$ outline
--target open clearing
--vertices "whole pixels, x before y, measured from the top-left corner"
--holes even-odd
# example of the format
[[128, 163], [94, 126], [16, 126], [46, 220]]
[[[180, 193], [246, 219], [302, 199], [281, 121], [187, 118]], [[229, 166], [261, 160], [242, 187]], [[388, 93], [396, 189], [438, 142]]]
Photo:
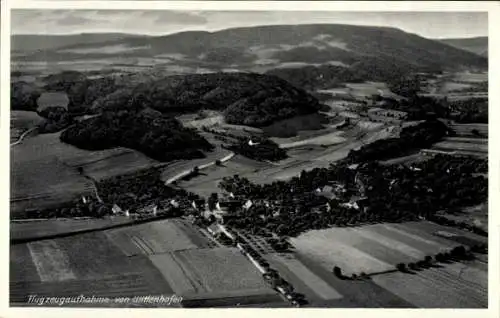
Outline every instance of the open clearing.
[[37, 100], [38, 110], [45, 109], [43, 108], [50, 107], [62, 107], [67, 108], [69, 101], [69, 99], [66, 93], [62, 92], [44, 92]]
[[303, 254], [316, 261], [327, 270], [331, 270], [334, 266], [338, 266], [348, 275], [353, 273], [358, 274], [363, 271], [368, 274], [382, 272], [394, 269], [396, 264], [401, 262], [406, 263], [422, 260], [425, 256], [447, 251], [458, 245], [472, 245], [485, 240], [475, 234], [437, 225], [429, 222], [409, 222], [401, 224], [379, 224], [348, 228], [334, 228], [322, 230], [313, 230], [291, 239], [291, 243], [295, 246], [299, 254]]
[[80, 195], [92, 195], [93, 191], [91, 182], [79, 174], [77, 168], [81, 167], [92, 176], [97, 179], [134, 171], [159, 163], [131, 149], [121, 148], [99, 151], [86, 151], [64, 143], [59, 140], [59, 133], [37, 135], [24, 141], [11, 149], [11, 213], [21, 213], [30, 208], [43, 208], [53, 206], [70, 200]]

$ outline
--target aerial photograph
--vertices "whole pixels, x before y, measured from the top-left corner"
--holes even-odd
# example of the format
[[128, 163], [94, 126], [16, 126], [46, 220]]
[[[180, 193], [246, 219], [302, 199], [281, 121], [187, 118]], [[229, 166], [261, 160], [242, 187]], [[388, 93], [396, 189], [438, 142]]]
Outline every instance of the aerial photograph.
[[10, 10], [10, 180], [9, 301], [10, 307], [173, 308], [488, 308], [488, 12], [215, 11], [211, 10], [81, 9], [25, 9]]

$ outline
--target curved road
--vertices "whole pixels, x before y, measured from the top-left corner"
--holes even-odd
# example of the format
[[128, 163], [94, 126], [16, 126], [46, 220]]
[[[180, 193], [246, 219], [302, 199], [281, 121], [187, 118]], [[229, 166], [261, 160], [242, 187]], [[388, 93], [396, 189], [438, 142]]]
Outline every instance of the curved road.
[[10, 144], [10, 146], [14, 146], [20, 144], [27, 135], [33, 131], [37, 129], [37, 127], [32, 127], [34, 128], [31, 128], [23, 133], [18, 139], [18, 140], [13, 143]]
[[[185, 170], [174, 176], [165, 181], [165, 185], [168, 185], [188, 175], [189, 175], [194, 167], [190, 169]], [[215, 165], [215, 161], [213, 161], [206, 164], [198, 166], [199, 170], [201, 170], [209, 167]], [[232, 152], [230, 154], [220, 159], [221, 163], [230, 160], [235, 154], [236, 153]]]

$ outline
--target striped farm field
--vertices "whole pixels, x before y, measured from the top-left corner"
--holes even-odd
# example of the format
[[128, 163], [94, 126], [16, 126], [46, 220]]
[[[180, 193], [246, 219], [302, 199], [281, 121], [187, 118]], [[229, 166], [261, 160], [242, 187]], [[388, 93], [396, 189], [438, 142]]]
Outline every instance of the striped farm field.
[[396, 264], [413, 262], [421, 260], [426, 256], [448, 251], [454, 247], [461, 245], [471, 246], [480, 243], [486, 243], [485, 238], [471, 233], [452, 228], [442, 226], [429, 222], [409, 222], [400, 224], [380, 224], [349, 228], [335, 228], [310, 231], [290, 240], [296, 248], [298, 253], [313, 259], [329, 271], [335, 266], [340, 267], [346, 275], [364, 273], [368, 274], [382, 272], [394, 269]]
[[471, 272], [471, 268], [464, 264], [459, 264], [446, 264], [440, 268], [432, 268], [420, 271], [414, 274], [406, 274], [397, 272], [374, 276], [373, 281], [380, 286], [389, 291], [397, 294], [402, 298], [418, 307], [427, 308], [486, 308], [488, 305], [487, 286], [487, 273], [479, 274], [476, 272]]
[[276, 293], [267, 286], [260, 274], [253, 266], [236, 248], [225, 248], [202, 249], [194, 249], [149, 256], [152, 262], [162, 274], [177, 295], [181, 295], [186, 299], [205, 299], [230, 297], [236, 294], [243, 295], [272, 295]]
[[27, 300], [28, 295], [32, 295], [60, 297], [84, 295], [88, 296], [127, 297], [143, 295], [173, 295], [173, 290], [157, 269], [146, 256], [138, 255], [128, 257], [117, 248], [101, 233], [93, 233], [51, 240], [42, 240], [25, 244], [16, 244], [11, 247], [10, 258], [10, 289], [11, 303], [21, 303]]
[[296, 278], [301, 280], [307, 287], [308, 289], [313, 291], [320, 299], [325, 300], [332, 300], [339, 299], [343, 297], [340, 293], [319, 277], [309, 269], [297, 259], [292, 257], [286, 258], [280, 255], [276, 254], [270, 254], [266, 257], [272, 262], [273, 265], [277, 263], [281, 263], [281, 265], [286, 267]]
[[[208, 238], [205, 243], [201, 235], [195, 238], [198, 245], [183, 231], [189, 227], [187, 225], [181, 226], [182, 222], [173, 220], [162, 220], [130, 227], [110, 230], [104, 232], [111, 242], [113, 242], [125, 255], [129, 256], [141, 254], [151, 255], [181, 250], [198, 248], [199, 245], [208, 246]], [[197, 233], [191, 233], [192, 237]]]

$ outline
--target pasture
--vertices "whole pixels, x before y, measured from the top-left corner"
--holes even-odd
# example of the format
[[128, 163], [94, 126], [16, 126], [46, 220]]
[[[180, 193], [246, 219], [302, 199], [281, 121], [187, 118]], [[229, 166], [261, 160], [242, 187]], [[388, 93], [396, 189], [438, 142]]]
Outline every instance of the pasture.
[[[407, 263], [422, 260], [425, 256], [447, 251], [456, 246], [463, 244], [467, 245], [477, 242], [484, 242], [484, 239], [474, 234], [451, 228], [441, 226], [428, 222], [410, 222], [401, 224], [384, 224], [368, 225], [360, 227], [342, 228], [335, 228], [310, 231], [290, 240], [296, 248], [298, 253], [306, 256], [314, 260], [329, 271], [335, 266], [339, 266], [346, 275], [357, 274], [364, 272], [368, 274], [385, 272], [394, 269], [397, 263]], [[453, 233], [455, 236], [442, 236], [443, 231]]]
[[61, 142], [59, 138], [60, 133], [53, 133], [34, 136], [11, 148], [11, 212], [18, 215], [28, 209], [45, 208], [61, 204], [81, 195], [93, 195], [92, 183], [78, 172], [78, 167], [82, 167], [85, 173], [96, 179], [100, 179], [134, 171], [157, 164], [159, 163], [135, 151], [124, 148], [120, 148], [98, 151], [86, 151]]

